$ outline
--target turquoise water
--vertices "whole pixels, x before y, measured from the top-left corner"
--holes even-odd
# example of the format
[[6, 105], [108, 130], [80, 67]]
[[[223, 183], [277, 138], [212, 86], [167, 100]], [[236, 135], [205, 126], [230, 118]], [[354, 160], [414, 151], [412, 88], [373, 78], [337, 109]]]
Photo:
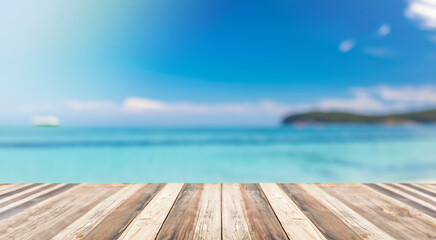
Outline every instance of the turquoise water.
[[27, 127], [0, 127], [0, 182], [355, 182], [410, 181], [436, 178], [436, 126], [338, 126], [296, 128], [290, 127], [262, 128], [157, 128], [102, 128], [74, 127], [45, 128]]

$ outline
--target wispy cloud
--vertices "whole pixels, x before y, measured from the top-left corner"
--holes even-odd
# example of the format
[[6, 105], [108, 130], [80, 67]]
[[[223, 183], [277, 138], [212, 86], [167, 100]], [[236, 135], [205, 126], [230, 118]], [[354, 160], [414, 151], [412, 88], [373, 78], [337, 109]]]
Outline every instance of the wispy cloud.
[[268, 100], [265, 100], [257, 102], [215, 103], [209, 104], [205, 103], [183, 102], [168, 102], [144, 98], [134, 97], [136, 98], [127, 98], [122, 105], [122, 109], [130, 113], [164, 113], [187, 114], [209, 114], [213, 115], [220, 114], [256, 115], [268, 114], [279, 115], [293, 107], [288, 105]]
[[387, 108], [383, 103], [378, 100], [373, 98], [370, 94], [364, 91], [353, 92], [354, 97], [346, 99], [340, 99], [336, 98], [323, 100], [318, 103], [318, 108], [325, 111], [337, 110], [341, 111], [364, 112], [372, 112], [384, 110]]
[[382, 99], [386, 101], [414, 104], [426, 105], [427, 104], [436, 104], [436, 85], [428, 85], [426, 86], [409, 86], [399, 87], [395, 88], [390, 86], [382, 86], [375, 89], [375, 90]]
[[348, 52], [354, 48], [356, 44], [356, 42], [352, 39], [349, 39], [342, 41], [339, 46], [339, 48], [338, 46], [339, 51], [344, 53]]
[[308, 102], [304, 104], [295, 104], [288, 102], [281, 102], [269, 100], [265, 100], [246, 102], [224, 102], [212, 103], [185, 101], [169, 101], [139, 97], [127, 97], [124, 101], [92, 100], [71, 100], [48, 104], [37, 104], [18, 106], [16, 114], [23, 116], [27, 119], [32, 116], [58, 116], [62, 118], [97, 120], [104, 122], [110, 119], [119, 119], [132, 122], [147, 120], [159, 122], [163, 119], [170, 123], [184, 117], [185, 121], [216, 123], [226, 121], [242, 123], [258, 119], [258, 124], [266, 119], [271, 123], [276, 122], [287, 113], [316, 110], [327, 111], [347, 111], [363, 113], [382, 113], [416, 109], [436, 106], [436, 85], [394, 86], [384, 85], [380, 86], [349, 88], [349, 97], [335, 98], [327, 97], [318, 101]]
[[436, 29], [436, 0], [409, 0], [408, 5], [405, 11], [405, 16], [410, 19], [417, 22], [418, 26], [422, 29], [428, 30], [431, 29]]
[[390, 58], [395, 56], [395, 51], [389, 48], [383, 47], [366, 47], [361, 51], [366, 54], [374, 57], [381, 58]]
[[377, 32], [378, 35], [382, 37], [387, 36], [391, 31], [391, 26], [388, 24], [382, 24], [379, 28]]

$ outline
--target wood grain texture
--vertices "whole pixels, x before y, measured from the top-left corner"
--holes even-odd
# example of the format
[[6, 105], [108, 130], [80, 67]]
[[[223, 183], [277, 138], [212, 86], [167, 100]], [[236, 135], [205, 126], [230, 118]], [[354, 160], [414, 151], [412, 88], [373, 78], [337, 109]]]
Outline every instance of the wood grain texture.
[[327, 239], [361, 239], [361, 237], [355, 232], [345, 223], [338, 217], [322, 204], [313, 196], [308, 193], [300, 186], [296, 184], [280, 184], [281, 187], [296, 204], [300, 209], [317, 227], [323, 234]]
[[55, 187], [48, 190], [44, 190], [44, 191], [45, 192], [36, 194], [36, 196], [32, 196], [25, 199], [22, 199], [17, 202], [4, 207], [2, 211], [0, 213], [0, 219], [6, 218], [15, 214], [19, 213], [23, 210], [34, 205], [53, 197], [72, 188], [76, 186], [78, 184], [62, 184], [60, 185]]
[[[226, 190], [230, 188], [223, 188], [223, 209], [226, 209], [224, 198], [225, 194], [231, 193], [239, 191], [237, 195], [238, 201], [242, 201], [238, 207], [241, 212], [237, 213], [238, 218], [242, 217], [245, 224], [248, 228], [248, 232], [251, 239], [288, 239], [281, 225], [258, 184], [239, 184], [237, 185], [232, 185], [229, 192]], [[223, 239], [237, 239], [238, 233], [238, 225], [224, 225], [224, 221], [225, 221], [233, 217], [228, 213], [232, 212], [227, 212], [225, 218], [223, 213], [223, 232]], [[225, 198], [228, 200], [229, 196]]]
[[145, 240], [150, 239], [155, 239], [165, 219], [172, 207], [177, 197], [183, 186], [183, 184], [179, 183], [169, 183], [163, 188], [137, 216], [122, 234], [119, 239], [141, 239]]
[[38, 186], [33, 188], [28, 189], [17, 194], [6, 197], [0, 200], [0, 212], [2, 208], [12, 203], [16, 203], [18, 201], [22, 200], [40, 192], [44, 190], [46, 190], [54, 187], [58, 184], [42, 184]]
[[207, 239], [216, 240], [221, 239], [221, 184], [204, 184], [202, 194], [200, 201], [199, 211], [197, 219], [196, 227], [195, 227], [193, 239], [204, 240], [209, 240]]
[[156, 239], [221, 239], [220, 198], [220, 188], [219, 184], [186, 184], [183, 188], [171, 211], [167, 217]]
[[251, 184], [186, 184], [180, 183], [162, 184], [86, 184], [44, 183], [40, 184], [22, 183], [18, 184], [0, 184], [0, 239], [170, 239], [393, 239], [436, 239], [435, 197], [436, 185], [426, 184], [278, 184], [273, 183]]
[[0, 187], [0, 196], [7, 192], [14, 190], [12, 189], [17, 189], [25, 186], [32, 185], [30, 184], [2, 184]]
[[88, 212], [60, 232], [51, 239], [56, 240], [82, 239], [90, 232], [121, 204], [129, 198], [144, 185], [138, 184], [133, 184], [131, 185], [125, 186], [120, 190], [108, 198], [101, 202]]
[[181, 191], [179, 196], [176, 200], [175, 203], [162, 226], [160, 231], [156, 239], [192, 239], [194, 232], [199, 210], [200, 204], [200, 199], [202, 194], [203, 188], [203, 184], [186, 184]]
[[4, 231], [0, 231], [0, 239], [49, 239], [93, 207], [102, 199], [112, 194], [117, 189], [109, 186], [101, 187], [94, 185], [84, 185], [70, 192], [63, 198], [46, 207], [37, 210], [30, 215], [19, 215], [11, 221], [4, 221], [0, 222], [0, 229], [4, 229]]
[[403, 184], [400, 184], [394, 183], [392, 184], [388, 184], [388, 185], [404, 192], [417, 198], [430, 204], [431, 205], [436, 205], [436, 197], [431, 196], [424, 193], [423, 192], [416, 189]]
[[297, 206], [283, 191], [277, 184], [273, 183], [260, 183], [261, 187], [271, 206], [277, 216], [283, 227], [286, 232], [289, 239], [326, 239], [322, 234], [316, 227], [301, 211]]
[[93, 230], [83, 237], [83, 239], [117, 239], [129, 225], [147, 205], [154, 197], [158, 193], [159, 193], [164, 186], [164, 184], [149, 184], [145, 185], [137, 191], [125, 201], [120, 205], [116, 208], [97, 225]]
[[243, 239], [251, 239], [250, 228], [249, 230], [248, 223], [245, 218], [243, 199], [239, 184], [223, 184], [222, 189], [222, 237], [224, 240]]
[[401, 191], [384, 184], [369, 184], [367, 185], [386, 195], [392, 196], [392, 197], [404, 202], [405, 203], [428, 214], [433, 217], [436, 217], [436, 211], [433, 209], [434, 207], [416, 198]]
[[17, 186], [17, 188], [10, 191], [7, 191], [1, 194], [0, 195], [0, 199], [14, 195], [23, 191], [25, 191], [31, 188], [41, 185], [41, 183], [37, 183], [33, 184], [27, 184], [23, 186]]
[[436, 239], [436, 233], [434, 230], [435, 226], [415, 216], [413, 212], [409, 211], [410, 207], [404, 203], [396, 204], [396, 202], [391, 202], [389, 197], [383, 197], [377, 192], [375, 192], [361, 185], [353, 184], [321, 184], [318, 186], [333, 196], [340, 200], [349, 207], [358, 213], [378, 227], [391, 235], [397, 239]]
[[407, 186], [409, 186], [407, 187], [413, 188], [428, 195], [429, 196], [436, 197], [436, 193], [431, 190], [432, 189], [427, 189], [427, 187], [425, 185], [421, 184], [402, 184]]
[[317, 199], [326, 207], [338, 216], [342, 221], [347, 223], [350, 228], [351, 228], [364, 239], [393, 240], [394, 238], [390, 235], [383, 231], [353, 210], [347, 206], [342, 202], [336, 198], [330, 195], [318, 187], [312, 184], [299, 184], [303, 189]]

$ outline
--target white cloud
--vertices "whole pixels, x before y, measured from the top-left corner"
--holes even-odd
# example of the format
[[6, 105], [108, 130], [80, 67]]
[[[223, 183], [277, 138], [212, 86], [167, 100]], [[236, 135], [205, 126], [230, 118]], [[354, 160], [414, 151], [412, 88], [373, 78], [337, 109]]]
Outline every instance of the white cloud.
[[318, 101], [314, 101], [299, 105], [268, 100], [245, 102], [225, 102], [217, 103], [168, 101], [136, 97], [129, 97], [120, 102], [108, 101], [95, 101], [73, 100], [47, 104], [34, 104], [20, 107], [21, 111], [13, 112], [19, 116], [27, 118], [32, 115], [49, 116], [60, 116], [66, 123], [79, 119], [85, 122], [94, 121], [100, 122], [117, 121], [134, 123], [147, 122], [160, 122], [164, 119], [169, 124], [183, 118], [186, 123], [209, 123], [218, 124], [222, 122], [235, 123], [255, 122], [261, 124], [263, 120], [273, 124], [283, 116], [290, 113], [310, 111], [317, 109], [325, 111], [346, 111], [364, 113], [382, 113], [416, 109], [436, 106], [436, 84], [421, 86], [380, 86], [353, 88], [349, 89], [350, 97], [336, 98], [325, 98]]
[[408, 5], [405, 11], [405, 16], [408, 18], [417, 22], [420, 28], [428, 30], [432, 29], [436, 29], [436, 0], [409, 0]]
[[385, 110], [386, 106], [381, 102], [365, 94], [357, 94], [353, 98], [347, 99], [326, 99], [319, 102], [318, 106], [321, 110], [328, 111], [337, 110], [341, 111], [364, 112], [371, 112]]
[[356, 44], [354, 40], [350, 39], [347, 39], [340, 43], [339, 48], [338, 46], [339, 51], [344, 53], [348, 52], [354, 48], [355, 44]]
[[377, 34], [378, 32], [378, 35], [383, 37], [388, 35], [389, 34], [391, 30], [391, 26], [388, 24], [382, 24], [379, 28]]
[[395, 53], [395, 51], [389, 48], [383, 47], [367, 47], [363, 48], [363, 53], [367, 54], [368, 55], [379, 58], [389, 58], [394, 57]]
[[392, 112], [402, 110], [411, 110], [424, 107], [435, 107], [436, 103], [436, 85], [423, 85], [419, 86], [380, 86], [357, 88], [350, 88], [351, 98], [325, 99], [319, 102], [317, 106], [319, 109], [327, 111], [336, 110], [358, 112]]
[[214, 103], [210, 104], [204, 103], [182, 102], [168, 102], [136, 97], [134, 98], [128, 98], [123, 102], [122, 107], [126, 112], [143, 113], [164, 113], [187, 114], [230, 114], [247, 115], [270, 114], [279, 115], [291, 110], [291, 106], [267, 100], [256, 102]]
[[377, 88], [376, 91], [380, 97], [384, 100], [388, 101], [392, 101], [401, 103], [420, 104], [436, 104], [436, 85], [431, 85], [427, 86], [412, 86], [398, 87], [396, 88], [388, 86], [382, 86]]

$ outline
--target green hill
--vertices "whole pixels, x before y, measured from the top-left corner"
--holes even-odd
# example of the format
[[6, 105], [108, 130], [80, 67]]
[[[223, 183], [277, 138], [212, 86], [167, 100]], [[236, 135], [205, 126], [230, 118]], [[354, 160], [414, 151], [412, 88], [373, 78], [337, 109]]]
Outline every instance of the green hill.
[[431, 110], [398, 114], [378, 115], [367, 115], [350, 113], [342, 112], [312, 112], [300, 114], [295, 114], [287, 116], [283, 120], [283, 124], [308, 123], [362, 123], [385, 124], [418, 123], [436, 123], [436, 108], [435, 110]]

